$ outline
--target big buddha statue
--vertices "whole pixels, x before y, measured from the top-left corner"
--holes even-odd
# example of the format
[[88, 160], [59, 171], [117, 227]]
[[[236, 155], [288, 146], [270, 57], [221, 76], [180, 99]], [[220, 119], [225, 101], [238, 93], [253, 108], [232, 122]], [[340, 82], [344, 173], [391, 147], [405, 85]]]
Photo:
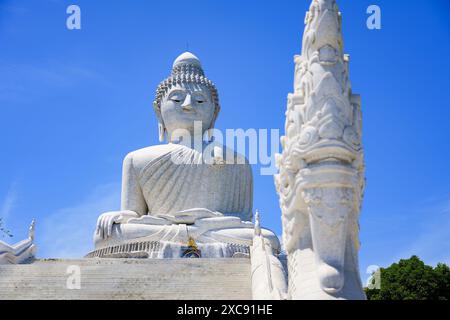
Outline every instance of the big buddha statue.
[[[195, 248], [201, 257], [233, 257], [248, 253], [248, 249], [252, 244], [254, 229], [252, 220], [253, 184], [251, 167], [243, 156], [204, 137], [211, 133], [220, 110], [217, 88], [205, 75], [199, 59], [187, 51], [175, 60], [170, 76], [158, 85], [153, 106], [158, 120], [159, 138], [163, 144], [152, 146], [131, 152], [125, 158], [123, 164], [121, 210], [103, 213], [98, 219], [94, 237], [95, 250], [89, 255], [100, 257], [179, 257], [183, 255], [181, 247]], [[262, 233], [275, 251], [279, 251], [279, 241], [273, 232], [263, 228]]]

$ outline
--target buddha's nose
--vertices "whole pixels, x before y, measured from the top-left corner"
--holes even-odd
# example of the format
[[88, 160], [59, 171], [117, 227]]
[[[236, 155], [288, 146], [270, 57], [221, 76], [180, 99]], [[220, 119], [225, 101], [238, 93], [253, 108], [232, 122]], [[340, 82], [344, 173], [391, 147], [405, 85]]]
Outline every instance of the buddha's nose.
[[182, 105], [180, 106], [184, 109], [182, 110], [191, 111], [193, 110], [192, 105], [191, 96], [192, 95], [188, 94], [185, 99]]

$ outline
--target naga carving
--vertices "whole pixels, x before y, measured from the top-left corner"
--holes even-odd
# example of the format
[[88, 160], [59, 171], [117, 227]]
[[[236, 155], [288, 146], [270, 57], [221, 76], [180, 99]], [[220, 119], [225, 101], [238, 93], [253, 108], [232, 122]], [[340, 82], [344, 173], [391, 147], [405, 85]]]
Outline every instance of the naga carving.
[[358, 266], [359, 232], [358, 222], [364, 187], [364, 172], [363, 151], [361, 143], [361, 108], [360, 97], [352, 93], [349, 77], [349, 56], [344, 54], [341, 27], [341, 16], [335, 0], [314, 0], [306, 16], [301, 56], [295, 56], [294, 92], [288, 95], [285, 129], [285, 136], [281, 137], [282, 154], [277, 156], [277, 166], [280, 172], [274, 177], [282, 211], [283, 241], [288, 257], [289, 281], [289, 296], [293, 299], [364, 299]]

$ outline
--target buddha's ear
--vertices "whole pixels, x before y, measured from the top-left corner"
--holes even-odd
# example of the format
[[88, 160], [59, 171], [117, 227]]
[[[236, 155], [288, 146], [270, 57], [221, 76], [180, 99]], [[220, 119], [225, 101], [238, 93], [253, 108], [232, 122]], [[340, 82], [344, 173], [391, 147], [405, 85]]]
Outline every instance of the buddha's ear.
[[213, 133], [215, 122], [217, 118], [217, 114], [216, 114], [211, 122], [210, 126], [209, 127], [206, 132], [207, 132], [208, 143], [209, 141], [210, 143], [213, 139]]
[[159, 138], [159, 142], [164, 142], [165, 140], [166, 128], [165, 128], [161, 113], [159, 105], [155, 100], [153, 103], [153, 105], [158, 121], [158, 126]]
[[207, 131], [207, 138], [208, 142], [212, 142], [213, 138], [213, 127], [210, 127]]
[[165, 140], [165, 136], [166, 130], [164, 126], [161, 122], [158, 122], [159, 139], [159, 142], [164, 142]]

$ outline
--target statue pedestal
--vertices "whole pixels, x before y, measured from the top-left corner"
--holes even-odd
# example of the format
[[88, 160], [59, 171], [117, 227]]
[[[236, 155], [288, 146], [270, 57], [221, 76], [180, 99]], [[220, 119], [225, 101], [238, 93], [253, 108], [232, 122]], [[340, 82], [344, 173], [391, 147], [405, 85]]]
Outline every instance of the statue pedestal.
[[148, 241], [144, 240], [134, 241], [117, 245], [114, 245], [95, 250], [86, 255], [86, 258], [145, 258], [168, 259], [173, 259], [194, 256], [188, 256], [189, 253], [197, 252], [198, 258], [249, 258], [249, 254], [250, 250], [248, 246], [235, 244], [219, 243], [196, 244], [195, 247], [180, 243], [165, 241]]

